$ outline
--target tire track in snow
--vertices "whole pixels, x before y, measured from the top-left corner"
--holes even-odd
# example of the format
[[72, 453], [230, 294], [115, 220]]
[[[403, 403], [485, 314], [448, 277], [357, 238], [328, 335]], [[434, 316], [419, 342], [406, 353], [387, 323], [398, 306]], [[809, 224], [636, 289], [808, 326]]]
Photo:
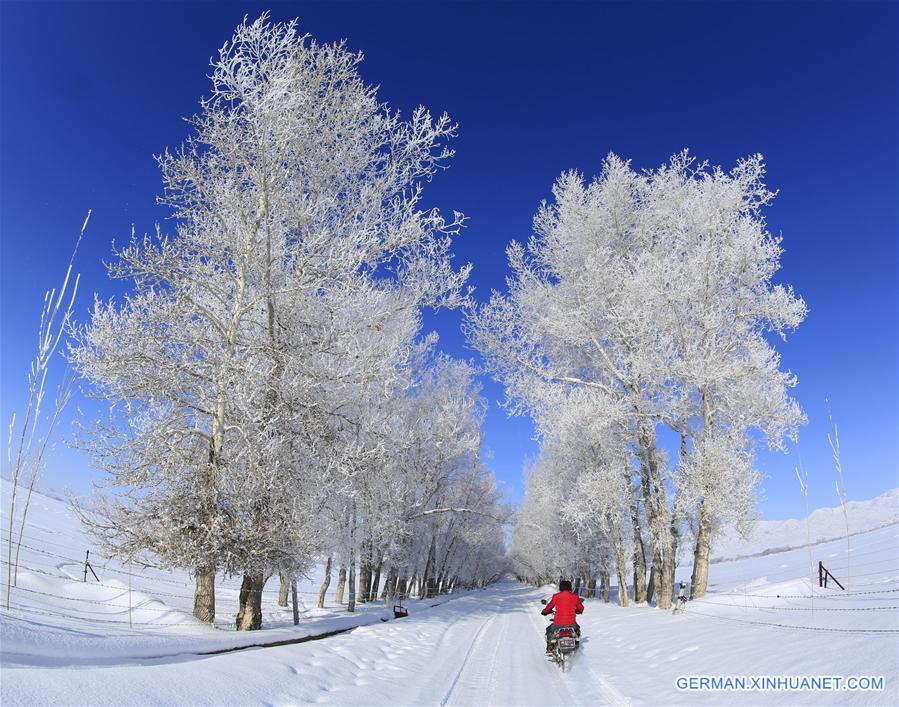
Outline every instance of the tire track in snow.
[[[585, 650], [588, 643], [584, 642], [574, 657], [571, 669], [567, 674], [563, 674], [555, 664], [550, 663], [559, 681], [571, 697], [569, 704], [598, 705], [631, 705], [630, 700], [604, 678], [596, 673], [590, 665], [589, 657]], [[532, 620], [538, 627], [544, 628], [533, 614]], [[571, 678], [584, 677], [589, 679], [580, 679], [574, 685]]]
[[[581, 660], [582, 664], [590, 675], [594, 684], [599, 688], [599, 693], [602, 697], [603, 703], [617, 705], [631, 705], [630, 700], [607, 680], [595, 672], [591, 666], [589, 660]], [[583, 652], [583, 645], [581, 649]]]
[[[544, 665], [550, 668], [550, 672], [554, 674], [556, 684], [561, 687], [570, 698], [566, 701], [559, 700], [558, 704], [579, 704], [595, 705], [603, 703], [591, 700], [582, 701], [580, 698], [580, 690], [576, 694], [570, 687], [558, 666], [553, 662], [547, 660], [543, 656], [542, 661]], [[531, 621], [538, 630], [538, 635], [542, 634], [545, 640], [545, 625], [537, 617], [537, 613], [529, 614]], [[539, 647], [545, 647], [545, 642]]]
[[481, 640], [485, 629], [497, 619], [500, 614], [494, 614], [489, 618], [480, 626], [471, 643], [463, 661], [449, 688], [440, 702], [440, 707], [445, 707], [450, 699], [475, 649]]
[[[442, 705], [452, 704], [457, 705], [489, 705], [498, 703], [495, 697], [496, 688], [499, 683], [496, 673], [498, 657], [507, 639], [509, 614], [499, 613], [492, 618], [499, 619], [499, 626], [497, 630], [488, 631], [478, 647], [474, 649], [459, 673], [453, 686], [444, 698]], [[484, 654], [489, 651], [489, 660]]]
[[545, 625], [541, 620], [536, 605], [532, 611], [530, 598], [513, 589], [514, 595], [504, 592], [482, 607], [493, 614], [479, 625], [472, 637], [464, 657], [441, 701], [441, 707], [484, 705], [535, 705], [568, 704], [574, 705], [629, 704], [628, 698], [590, 667], [590, 651], [583, 648], [574, 659], [571, 672], [564, 674], [543, 656], [542, 642]]

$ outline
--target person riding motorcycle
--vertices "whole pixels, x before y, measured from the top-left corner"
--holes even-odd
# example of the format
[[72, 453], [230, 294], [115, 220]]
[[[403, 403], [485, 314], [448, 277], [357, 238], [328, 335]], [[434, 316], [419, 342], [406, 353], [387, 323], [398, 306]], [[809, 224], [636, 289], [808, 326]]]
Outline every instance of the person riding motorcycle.
[[555, 640], [558, 629], [562, 627], [573, 627], [578, 641], [580, 637], [580, 627], [576, 621], [576, 615], [583, 613], [584, 607], [580, 597], [572, 592], [571, 582], [567, 580], [560, 580], [559, 585], [559, 590], [546, 605], [541, 614], [545, 616], [555, 610], [553, 621], [546, 629], [547, 655], [552, 655], [552, 645]]

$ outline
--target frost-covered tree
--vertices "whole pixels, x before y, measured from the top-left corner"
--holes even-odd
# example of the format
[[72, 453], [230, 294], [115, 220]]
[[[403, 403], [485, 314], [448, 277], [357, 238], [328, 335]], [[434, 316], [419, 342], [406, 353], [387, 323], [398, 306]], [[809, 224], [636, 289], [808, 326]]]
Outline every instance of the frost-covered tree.
[[[647, 182], [621, 162], [610, 158], [600, 179], [587, 186], [577, 173], [565, 173], [554, 186], [554, 204], [543, 203], [534, 220], [534, 233], [526, 248], [514, 242], [507, 249], [511, 271], [508, 295], [494, 293], [489, 302], [469, 317], [468, 334], [498, 378], [504, 382], [512, 409], [539, 417], [542, 409], [561, 394], [551, 389], [583, 387], [607, 398], [606, 406], [629, 418], [640, 466], [644, 508], [650, 524], [654, 567], [667, 579], [673, 558], [670, 536], [670, 518], [664, 474], [657, 447], [655, 426], [664, 411], [663, 365], [664, 351], [654, 351], [654, 303], [646, 297], [645, 252], [650, 251], [655, 232], [640, 222], [636, 201]], [[658, 605], [670, 605], [670, 588], [661, 583]]]
[[374, 601], [383, 578], [382, 596], [406, 595], [414, 584], [422, 596], [491, 578], [502, 564], [501, 524], [506, 518], [494, 481], [479, 459], [484, 402], [474, 381], [474, 370], [470, 365], [429, 351], [427, 339], [403, 372], [407, 377], [383, 396], [373, 396], [365, 401], [364, 426], [357, 427], [352, 438], [358, 463], [337, 474], [340, 480], [328, 502], [330, 516], [336, 519], [341, 531], [333, 535], [328, 554], [337, 556], [351, 578], [348, 609], [353, 610], [356, 601]]
[[555, 581], [562, 575], [568, 576], [575, 563], [576, 549], [573, 536], [566, 528], [560, 517], [560, 501], [557, 496], [557, 471], [543, 457], [527, 470], [526, 488], [523, 502], [515, 517], [510, 550], [510, 561], [514, 572], [519, 577], [540, 585]]
[[[587, 184], [577, 172], [564, 173], [555, 184], [552, 203], [543, 203], [534, 220], [534, 234], [525, 247], [513, 242], [507, 252], [511, 269], [507, 294], [496, 293], [466, 320], [469, 337], [482, 352], [495, 376], [505, 384], [510, 410], [531, 414], [538, 423], [554, 408], [591, 396], [597, 412], [624, 432], [636, 467], [641, 508], [632, 508], [635, 547], [641, 536], [641, 518], [645, 518], [653, 562], [648, 594], [656, 593], [658, 607], [670, 607], [681, 513], [699, 514], [694, 584], [702, 592], [711, 531], [713, 508], [723, 508], [712, 495], [748, 499], [744, 488], [758, 477], [742, 462], [731, 468], [745, 471], [739, 478], [709, 465], [723, 440], [731, 440], [734, 459], [746, 460], [744, 440], [732, 430], [760, 430], [773, 447], [781, 446], [784, 435], [792, 435], [803, 417], [787, 393], [795, 378], [780, 370], [780, 362], [766, 335], [784, 335], [802, 321], [806, 305], [788, 288], [772, 282], [779, 265], [780, 241], [768, 231], [761, 211], [773, 197], [763, 184], [764, 167], [760, 156], [741, 161], [731, 172], [698, 164], [683, 152], [661, 168], [640, 173], [616, 156], [606, 158], [601, 175]], [[659, 425], [668, 425], [682, 440], [678, 466], [685, 465], [692, 452], [690, 505], [678, 500], [678, 469], [669, 465], [656, 437]], [[731, 515], [745, 516], [749, 508], [732, 509]], [[540, 433], [552, 435], [554, 424], [549, 422]], [[706, 480], [700, 492], [694, 487], [700, 477]]]
[[389, 378], [417, 332], [419, 306], [455, 306], [464, 301], [468, 267], [455, 271], [450, 264], [450, 240], [462, 222], [420, 207], [421, 187], [453, 154], [445, 145], [456, 129], [445, 115], [435, 120], [421, 107], [406, 120], [378, 100], [375, 89], [362, 81], [357, 70], [361, 57], [339, 44], [321, 44], [298, 35], [295, 23], [272, 23], [265, 16], [241, 24], [213, 62], [211, 92], [190, 122], [195, 131], [182, 148], [159, 157], [165, 191], [159, 201], [172, 209], [177, 234], [136, 239], [116, 253], [109, 273], [132, 284], [132, 292], [122, 301], [98, 302], [71, 356], [97, 396], [111, 403], [111, 419], [85, 437], [116, 488], [119, 500], [108, 499], [101, 533], [112, 548], [130, 554], [151, 550], [166, 564], [189, 567], [197, 578], [195, 616], [210, 622], [214, 616], [214, 575], [219, 568], [245, 575], [238, 628], [258, 628], [258, 597], [269, 573], [296, 571], [309, 561], [320, 527], [313, 521], [321, 479], [357, 463], [348, 440], [362, 423], [350, 404]]
[[457, 556], [471, 539], [466, 536], [480, 533], [483, 525], [496, 531], [506, 516], [492, 478], [479, 459], [483, 437], [481, 429], [485, 412], [485, 405], [471, 365], [438, 355], [421, 368], [409, 393], [406, 410], [406, 425], [411, 435], [401, 464], [407, 475], [402, 505], [405, 509], [409, 535], [406, 541], [410, 558], [415, 558], [405, 570], [418, 578], [424, 595], [435, 593], [452, 578], [448, 576]]
[[714, 530], [724, 524], [740, 525], [753, 516], [755, 508], [752, 490], [760, 477], [753, 468], [749, 430], [759, 434], [772, 449], [783, 449], [785, 438], [794, 438], [805, 417], [788, 392], [797, 383], [793, 374], [780, 370], [780, 358], [771, 344], [772, 335], [783, 338], [803, 321], [807, 306], [790, 288], [773, 282], [780, 265], [781, 239], [770, 234], [762, 210], [775, 196], [764, 184], [764, 164], [759, 154], [740, 161], [729, 173], [703, 163], [697, 164], [685, 151], [652, 174], [652, 191], [644, 206], [649, 221], [667, 229], [654, 247], [664, 267], [653, 269], [660, 336], [670, 357], [668, 386], [675, 390], [667, 417], [682, 421], [681, 432], [690, 437], [692, 450], [689, 469], [691, 503], [680, 504], [682, 512], [693, 510], [697, 520], [691, 594], [700, 597], [706, 592], [709, 552]]
[[520, 574], [534, 580], [534, 568], [541, 579], [574, 576], [576, 585], [582, 583], [590, 597], [598, 579], [607, 602], [612, 570], [617, 574], [618, 598], [622, 605], [628, 604], [628, 577], [633, 566], [635, 544], [632, 538], [630, 467], [628, 461], [627, 439], [620, 427], [610, 423], [590, 403], [589, 391], [573, 390], [564, 402], [548, 409], [540, 421], [539, 428], [543, 433], [540, 457], [526, 484], [528, 492], [512, 542]]

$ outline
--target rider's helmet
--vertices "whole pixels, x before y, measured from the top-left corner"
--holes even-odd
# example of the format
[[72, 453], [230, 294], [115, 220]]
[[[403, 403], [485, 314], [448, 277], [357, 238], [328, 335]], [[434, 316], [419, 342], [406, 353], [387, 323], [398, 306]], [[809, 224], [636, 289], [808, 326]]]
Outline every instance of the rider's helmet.
[[559, 583], [559, 591], [572, 591], [572, 583], [568, 580], [561, 580]]

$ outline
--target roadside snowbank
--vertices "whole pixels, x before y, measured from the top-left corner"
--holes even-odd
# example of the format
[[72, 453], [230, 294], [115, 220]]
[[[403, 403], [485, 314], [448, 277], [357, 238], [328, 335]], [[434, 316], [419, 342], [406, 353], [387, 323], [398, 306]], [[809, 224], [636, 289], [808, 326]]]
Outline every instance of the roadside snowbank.
[[[66, 502], [36, 492], [32, 499], [19, 562], [16, 586], [12, 591], [9, 610], [0, 613], [0, 659], [4, 665], [101, 665], [187, 653], [199, 653], [319, 635], [377, 623], [393, 618], [392, 606], [381, 602], [358, 604], [355, 614], [333, 601], [337, 581], [332, 581], [323, 610], [317, 607], [321, 570], [298, 582], [300, 624], [294, 627], [291, 607], [278, 607], [278, 578], [271, 579], [263, 594], [263, 631], [237, 632], [232, 624], [238, 608], [239, 578], [219, 578], [216, 588], [216, 627], [211, 626], [192, 618], [193, 582], [187, 573], [125, 566], [99, 554]], [[404, 604], [410, 615], [448, 600], [446, 596], [421, 601], [413, 599]], [[85, 578], [84, 557], [87, 550], [98, 581], [89, 570]], [[11, 486], [4, 480], [1, 487], [5, 499]], [[2, 576], [5, 581], [7, 565], [4, 558]]]

